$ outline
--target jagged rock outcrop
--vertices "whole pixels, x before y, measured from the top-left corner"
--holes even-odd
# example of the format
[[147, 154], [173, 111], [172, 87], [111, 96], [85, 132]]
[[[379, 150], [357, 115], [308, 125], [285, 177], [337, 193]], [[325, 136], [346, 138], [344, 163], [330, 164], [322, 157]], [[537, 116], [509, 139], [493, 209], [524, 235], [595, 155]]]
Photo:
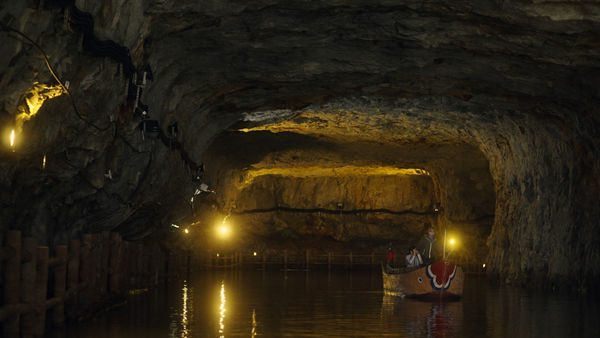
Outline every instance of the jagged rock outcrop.
[[[277, 196], [259, 192], [264, 184], [276, 184], [267, 175], [257, 176], [256, 185], [236, 190], [241, 176], [268, 170], [285, 172], [291, 167], [371, 167], [420, 168], [430, 173], [434, 199], [443, 208], [431, 222], [463, 231], [477, 253], [488, 251], [486, 257], [472, 257], [473, 261], [486, 262], [489, 270], [511, 280], [585, 289], [600, 275], [600, 235], [595, 197], [600, 189], [600, 156], [597, 108], [599, 100], [600, 50], [597, 43], [599, 5], [592, 2], [520, 1], [361, 1], [344, 4], [336, 1], [229, 1], [208, 3], [188, 1], [80, 1], [71, 3], [94, 19], [93, 31], [98, 41], [109, 40], [128, 49], [136, 70], [152, 69], [152, 78], [137, 92], [121, 61], [87, 50], [80, 32], [71, 30], [65, 15], [68, 1], [14, 2], [0, 5], [0, 64], [0, 121], [5, 141], [0, 156], [0, 229], [18, 228], [49, 243], [61, 243], [81, 231], [116, 229], [131, 239], [163, 234], [172, 222], [192, 222], [202, 214], [233, 211], [232, 199], [257, 197], [255, 202], [234, 203], [255, 208], [279, 199], [311, 209], [308, 197], [295, 178], [277, 178], [284, 187]], [[31, 115], [26, 96], [36, 84], [57, 85], [37, 47], [7, 27], [22, 32], [43, 49], [58, 78], [69, 83], [69, 93], [50, 99], [18, 129], [13, 147], [9, 139], [20, 111]], [[289, 225], [293, 235], [310, 232], [280, 214], [269, 216], [248, 215], [257, 224]], [[144, 109], [161, 131], [143, 133], [139, 129]], [[323, 226], [322, 234], [338, 235], [332, 215], [313, 221]], [[340, 196], [323, 194], [323, 205], [366, 183], [348, 181]], [[345, 240], [363, 231], [355, 220], [345, 219], [350, 226], [338, 240]], [[420, 219], [414, 219], [387, 235], [415, 232]], [[369, 228], [390, 223], [388, 216], [369, 217]], [[194, 195], [199, 183], [197, 176], [216, 192]], [[178, 133], [166, 127], [177, 121]], [[196, 169], [205, 162], [204, 178]], [[330, 188], [326, 174], [320, 184]]]

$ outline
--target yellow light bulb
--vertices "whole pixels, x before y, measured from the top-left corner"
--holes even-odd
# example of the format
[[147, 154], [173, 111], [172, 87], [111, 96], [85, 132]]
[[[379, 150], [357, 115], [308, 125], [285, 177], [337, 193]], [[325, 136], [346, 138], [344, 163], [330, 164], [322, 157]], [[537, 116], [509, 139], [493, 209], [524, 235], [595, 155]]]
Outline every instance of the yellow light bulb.
[[253, 256], [257, 256], [257, 252], [253, 252]]
[[184, 230], [184, 231], [187, 235], [189, 232], [189, 230], [187, 228], [185, 229]]
[[485, 268], [486, 266], [485, 262], [482, 266], [482, 268]]
[[14, 147], [15, 141], [15, 131], [16, 130], [12, 129], [10, 135], [10, 146], [11, 148]]
[[226, 234], [228, 232], [228, 228], [226, 226], [222, 226], [220, 229], [220, 231], [222, 234]]
[[449, 243], [451, 244], [449, 245], [454, 245], [455, 244], [455, 240], [453, 239], [454, 238], [450, 239]]

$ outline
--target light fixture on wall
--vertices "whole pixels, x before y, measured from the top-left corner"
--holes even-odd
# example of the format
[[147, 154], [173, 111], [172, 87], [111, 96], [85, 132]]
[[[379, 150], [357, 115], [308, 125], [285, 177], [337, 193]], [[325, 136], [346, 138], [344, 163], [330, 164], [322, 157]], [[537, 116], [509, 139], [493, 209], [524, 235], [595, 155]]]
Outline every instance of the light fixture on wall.
[[10, 133], [10, 137], [9, 144], [10, 147], [13, 152], [15, 151], [15, 131], [13, 128]]

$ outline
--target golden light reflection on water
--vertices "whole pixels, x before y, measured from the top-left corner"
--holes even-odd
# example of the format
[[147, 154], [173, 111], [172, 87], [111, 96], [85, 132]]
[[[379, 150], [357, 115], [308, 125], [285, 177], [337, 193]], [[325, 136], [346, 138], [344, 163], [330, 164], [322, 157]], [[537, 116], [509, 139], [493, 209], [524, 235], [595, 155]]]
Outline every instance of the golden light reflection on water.
[[256, 315], [255, 309], [253, 309], [252, 316], [252, 324], [251, 337], [255, 337], [257, 335], [256, 328], [257, 328]]
[[182, 313], [182, 326], [181, 337], [188, 337], [189, 335], [188, 324], [189, 324], [188, 315], [188, 293], [187, 282], [188, 281], [184, 280], [184, 285], [182, 291], [183, 304]]
[[225, 337], [224, 334], [225, 325], [224, 324], [226, 308], [226, 301], [225, 292], [224, 281], [221, 281], [220, 296], [219, 317], [219, 337]]

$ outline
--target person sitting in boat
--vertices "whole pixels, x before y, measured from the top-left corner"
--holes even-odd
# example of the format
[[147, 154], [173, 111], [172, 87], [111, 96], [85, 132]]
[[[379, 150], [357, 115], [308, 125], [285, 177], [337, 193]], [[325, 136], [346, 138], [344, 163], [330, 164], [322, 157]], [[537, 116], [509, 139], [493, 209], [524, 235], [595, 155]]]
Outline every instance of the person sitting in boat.
[[392, 248], [391, 243], [390, 246], [388, 248], [387, 257], [386, 255], [387, 261], [387, 268], [390, 269], [392, 268], [392, 264], [394, 257], [393, 249]]
[[416, 246], [416, 247], [421, 254], [424, 264], [428, 265], [434, 262], [441, 257], [440, 252], [439, 246], [435, 238], [435, 230], [431, 227], [429, 227], [426, 234], [419, 241]]
[[405, 258], [407, 268], [413, 268], [421, 266], [423, 263], [423, 261], [419, 251], [416, 247], [412, 247], [409, 251]]

